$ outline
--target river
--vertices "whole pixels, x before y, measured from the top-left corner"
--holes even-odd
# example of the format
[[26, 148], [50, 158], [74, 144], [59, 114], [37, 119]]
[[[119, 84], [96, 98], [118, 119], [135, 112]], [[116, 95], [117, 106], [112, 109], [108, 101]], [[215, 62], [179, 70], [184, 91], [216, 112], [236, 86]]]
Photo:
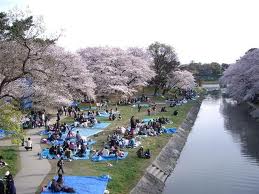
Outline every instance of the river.
[[171, 176], [167, 179], [164, 194], [259, 194], [259, 123], [257, 123], [247, 114], [247, 106], [238, 106], [222, 98], [220, 94], [218, 95], [208, 95], [203, 101], [197, 118], [176, 166]]

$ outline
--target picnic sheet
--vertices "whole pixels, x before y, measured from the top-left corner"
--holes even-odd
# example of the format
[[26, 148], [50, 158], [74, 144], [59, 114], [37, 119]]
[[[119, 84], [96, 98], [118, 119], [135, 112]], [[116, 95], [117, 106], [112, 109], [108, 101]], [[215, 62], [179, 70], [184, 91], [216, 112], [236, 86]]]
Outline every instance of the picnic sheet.
[[[105, 175], [103, 176], [98, 177], [96, 176], [65, 176], [63, 177], [64, 181], [64, 185], [70, 187], [74, 188], [74, 189], [76, 192], [76, 194], [103, 194], [106, 189], [108, 181], [110, 180], [109, 176]], [[48, 188], [47, 191], [44, 191], [40, 193], [42, 194], [53, 194]], [[57, 193], [64, 194], [65, 194], [65, 192], [59, 192]], [[48, 186], [49, 187], [51, 183], [49, 183]], [[57, 177], [54, 178], [57, 180]]]

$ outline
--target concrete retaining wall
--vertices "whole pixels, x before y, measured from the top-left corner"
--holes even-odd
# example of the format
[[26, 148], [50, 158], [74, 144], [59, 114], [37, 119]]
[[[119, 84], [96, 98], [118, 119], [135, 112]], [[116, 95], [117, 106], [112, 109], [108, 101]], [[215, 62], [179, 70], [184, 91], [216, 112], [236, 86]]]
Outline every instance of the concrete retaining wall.
[[144, 175], [130, 193], [133, 194], [155, 194], [162, 193], [164, 188], [166, 179], [167, 179], [174, 169], [181, 152], [187, 140], [190, 131], [198, 114], [200, 108], [201, 102], [198, 102], [189, 112], [185, 120], [181, 125], [177, 131], [172, 137], [157, 157], [147, 169]]

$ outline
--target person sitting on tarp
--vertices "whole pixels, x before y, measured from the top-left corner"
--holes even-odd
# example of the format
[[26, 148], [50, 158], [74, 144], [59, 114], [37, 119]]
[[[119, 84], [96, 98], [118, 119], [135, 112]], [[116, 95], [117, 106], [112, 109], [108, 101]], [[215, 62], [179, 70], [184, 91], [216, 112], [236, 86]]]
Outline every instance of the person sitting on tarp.
[[109, 156], [110, 152], [107, 146], [102, 150], [102, 156]]
[[64, 153], [64, 155], [69, 161], [72, 157], [72, 151], [71, 150], [67, 148]]
[[70, 142], [69, 147], [69, 148], [71, 151], [75, 151], [76, 149], [76, 144], [74, 142]]
[[75, 137], [75, 136], [72, 131], [73, 130], [69, 130], [67, 135], [66, 140], [70, 139]]
[[57, 155], [62, 155], [63, 154], [63, 150], [61, 146], [59, 144], [57, 147]]
[[55, 146], [53, 145], [49, 150], [49, 154], [53, 155], [57, 155], [57, 150]]
[[78, 130], [76, 133], [76, 139], [78, 143], [82, 138]]
[[83, 157], [86, 151], [86, 147], [84, 143], [81, 143], [81, 147], [77, 153], [75, 154], [79, 157]]
[[118, 148], [115, 155], [117, 157], [124, 157], [125, 153]]
[[67, 150], [65, 149], [69, 148], [69, 144], [68, 141], [64, 141], [62, 146], [63, 150]]
[[144, 154], [144, 151], [143, 146], [141, 146], [136, 153], [137, 153], [138, 158], [143, 158]]
[[135, 138], [131, 138], [129, 141], [128, 147], [133, 148], [134, 148], [135, 144]]
[[55, 179], [54, 179], [53, 178], [51, 184], [49, 188], [52, 192], [59, 192], [63, 189], [62, 188], [57, 182]]
[[52, 180], [51, 186], [48, 188], [53, 192], [59, 192], [63, 191], [61, 192], [71, 193], [75, 193], [75, 190], [71, 187], [66, 186], [65, 187], [63, 178], [62, 174], [58, 174], [58, 178], [57, 180], [53, 179]]

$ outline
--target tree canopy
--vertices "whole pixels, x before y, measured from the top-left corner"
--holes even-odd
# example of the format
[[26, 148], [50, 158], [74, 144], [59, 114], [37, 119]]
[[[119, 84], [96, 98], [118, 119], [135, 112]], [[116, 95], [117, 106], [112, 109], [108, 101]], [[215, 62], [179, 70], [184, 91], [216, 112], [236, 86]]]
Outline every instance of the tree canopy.
[[85, 68], [88, 69], [93, 76], [94, 81], [97, 85], [95, 94], [98, 96], [104, 96], [117, 95], [121, 97], [126, 96], [132, 96], [137, 90], [139, 86], [146, 86], [148, 82], [155, 74], [151, 68], [152, 62], [145, 51], [142, 49], [136, 48], [132, 48], [125, 50], [119, 48], [99, 47], [91, 48], [87, 47], [78, 51], [85, 63]]
[[153, 66], [154, 72], [155, 70], [156, 76], [151, 80], [151, 84], [155, 87], [154, 95], [158, 91], [159, 87], [163, 89], [166, 85], [168, 80], [168, 76], [167, 76], [169, 73], [174, 71], [180, 64], [178, 60], [177, 55], [174, 49], [174, 48], [169, 45], [164, 44], [157, 42], [155, 42], [149, 46], [148, 50], [153, 60], [154, 65]]
[[72, 100], [77, 95], [84, 94], [93, 95], [93, 89], [95, 86], [88, 71], [84, 69], [81, 69], [82, 63], [80, 56], [67, 52], [63, 49], [55, 45], [55, 39], [46, 38], [44, 32], [41, 20], [35, 19], [31, 16], [26, 16], [26, 14], [15, 13], [7, 14], [2, 12], [0, 15], [0, 77], [0, 99], [12, 98], [19, 101], [25, 97], [30, 97], [35, 103], [40, 104], [45, 103], [49, 104], [62, 103], [67, 103]]
[[259, 93], [259, 49], [250, 49], [248, 52], [233, 64], [231, 64], [227, 70], [226, 70], [221, 78], [221, 83], [227, 86], [227, 91], [230, 96], [231, 97], [239, 102], [250, 101], [252, 101], [256, 99], [256, 98]]

